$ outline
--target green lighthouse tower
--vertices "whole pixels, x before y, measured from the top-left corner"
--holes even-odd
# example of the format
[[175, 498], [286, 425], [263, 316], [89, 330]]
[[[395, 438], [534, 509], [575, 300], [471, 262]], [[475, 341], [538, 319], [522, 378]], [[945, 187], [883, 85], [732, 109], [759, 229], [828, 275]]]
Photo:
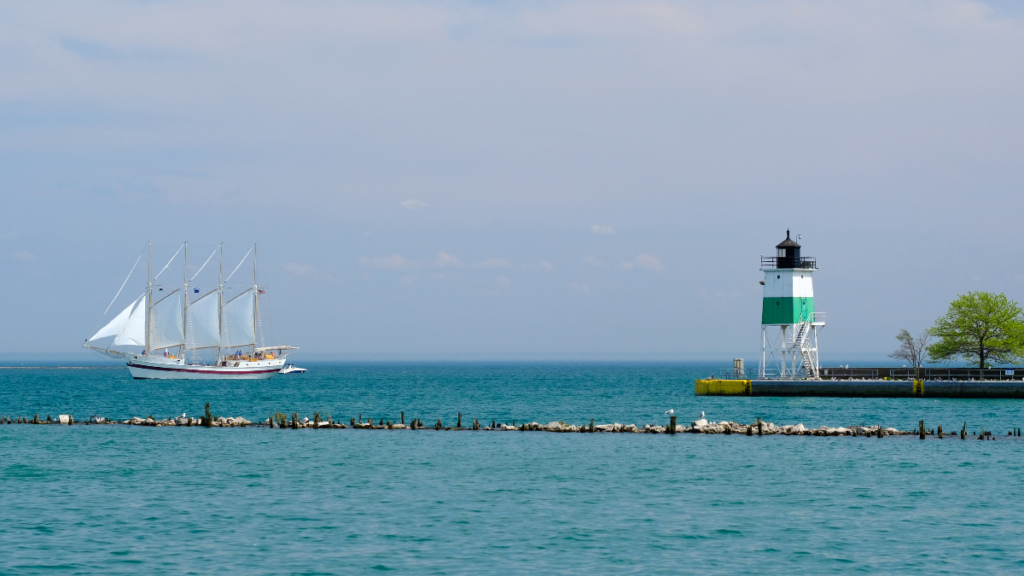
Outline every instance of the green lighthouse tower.
[[764, 279], [761, 283], [764, 287], [762, 310], [762, 360], [759, 369], [759, 377], [803, 377], [815, 379], [819, 377], [819, 368], [817, 346], [817, 333], [824, 325], [823, 313], [815, 313], [812, 275], [817, 269], [815, 258], [801, 256], [801, 245], [792, 239], [787, 229], [786, 239], [777, 245], [775, 256], [761, 258], [761, 269], [764, 273]]

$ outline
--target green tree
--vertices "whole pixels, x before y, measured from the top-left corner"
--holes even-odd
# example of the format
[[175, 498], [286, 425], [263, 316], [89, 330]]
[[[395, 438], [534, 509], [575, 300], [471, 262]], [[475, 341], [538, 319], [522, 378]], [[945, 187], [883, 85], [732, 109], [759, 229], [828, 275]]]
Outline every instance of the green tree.
[[982, 292], [971, 292], [958, 297], [950, 306], [946, 314], [937, 320], [929, 331], [938, 341], [927, 348], [931, 361], [947, 362], [960, 356], [981, 368], [986, 368], [987, 363], [1003, 364], [1008, 363], [1017, 364], [1024, 353], [1024, 313], [1017, 303], [1008, 299], [1005, 295]]

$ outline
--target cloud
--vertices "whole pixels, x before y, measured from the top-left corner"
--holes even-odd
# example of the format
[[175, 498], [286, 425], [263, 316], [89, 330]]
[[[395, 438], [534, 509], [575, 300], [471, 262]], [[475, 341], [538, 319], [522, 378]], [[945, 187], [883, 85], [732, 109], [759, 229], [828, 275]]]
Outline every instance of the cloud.
[[595, 224], [590, 227], [593, 234], [598, 235], [609, 235], [614, 234], [614, 230], [611, 226]]
[[603, 262], [597, 258], [591, 255], [587, 257], [582, 261], [585, 263], [594, 266], [604, 266]]
[[412, 199], [408, 199], [400, 203], [400, 205], [403, 209], [411, 211], [416, 211], [425, 209], [428, 205], [427, 203], [417, 200]]
[[496, 283], [501, 287], [507, 287], [511, 286], [512, 282], [507, 277], [501, 276], [497, 276]]
[[315, 267], [308, 264], [300, 264], [292, 262], [286, 262], [283, 267], [289, 272], [293, 274], [301, 275], [305, 275], [315, 272]]
[[576, 293], [581, 294], [586, 294], [590, 292], [590, 286], [586, 284], [582, 283], [571, 283], [568, 285], [568, 289]]
[[639, 268], [651, 271], [663, 271], [665, 268], [658, 258], [654, 256], [646, 254], [639, 254], [631, 261], [624, 261], [619, 264], [619, 268], [623, 270], [630, 270], [634, 268]]
[[659, 259], [651, 255], [645, 254], [640, 254], [636, 257], [635, 261], [638, 267], [653, 271], [661, 271], [665, 269]]
[[458, 258], [444, 252], [440, 252], [434, 262], [434, 265], [440, 267], [449, 267], [460, 268], [464, 266], [464, 263]]
[[473, 263], [473, 266], [477, 268], [486, 268], [490, 269], [499, 268], [508, 268], [512, 265], [507, 260], [494, 258], [487, 258], [487, 259]]
[[364, 256], [359, 259], [361, 264], [383, 269], [400, 269], [409, 267], [414, 264], [399, 254], [382, 257], [370, 257]]

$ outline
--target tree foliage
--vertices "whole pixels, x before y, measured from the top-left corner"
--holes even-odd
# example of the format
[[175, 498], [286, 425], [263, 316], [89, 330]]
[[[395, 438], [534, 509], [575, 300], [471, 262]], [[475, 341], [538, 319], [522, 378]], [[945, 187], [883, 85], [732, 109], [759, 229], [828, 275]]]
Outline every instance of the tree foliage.
[[1018, 363], [1024, 353], [1024, 313], [1017, 303], [1008, 299], [1005, 295], [982, 292], [971, 292], [958, 297], [950, 306], [946, 314], [937, 320], [929, 331], [938, 341], [926, 348], [931, 360], [947, 362], [960, 357], [981, 368], [986, 368], [988, 363], [1003, 364]]

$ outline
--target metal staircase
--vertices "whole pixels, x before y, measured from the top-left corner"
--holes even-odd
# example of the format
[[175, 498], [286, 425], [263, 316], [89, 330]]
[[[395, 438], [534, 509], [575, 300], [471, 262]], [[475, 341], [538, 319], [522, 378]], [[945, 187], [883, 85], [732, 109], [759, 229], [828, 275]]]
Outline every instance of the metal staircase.
[[803, 322], [795, 326], [794, 336], [790, 349], [799, 350], [804, 370], [808, 378], [815, 379], [819, 379], [819, 372], [816, 360], [816, 350], [813, 343], [808, 341], [808, 337], [811, 332], [811, 323], [807, 322]]

